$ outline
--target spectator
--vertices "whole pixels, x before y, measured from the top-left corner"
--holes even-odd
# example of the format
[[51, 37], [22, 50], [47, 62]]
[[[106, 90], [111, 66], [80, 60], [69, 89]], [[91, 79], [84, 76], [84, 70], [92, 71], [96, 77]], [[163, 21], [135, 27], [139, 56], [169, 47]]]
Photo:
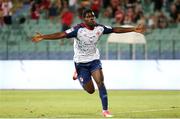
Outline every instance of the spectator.
[[2, 5], [3, 1], [1, 0], [0, 1], [0, 27], [2, 27], [4, 23], [3, 16], [3, 12]]
[[4, 0], [4, 2], [2, 4], [3, 13], [4, 19], [4, 23], [8, 25], [11, 25], [12, 23], [12, 9], [13, 5], [11, 0]]
[[112, 8], [110, 6], [106, 8], [103, 14], [103, 17], [108, 18], [110, 18], [108, 19], [112, 18]]
[[68, 5], [66, 1], [64, 1], [63, 7], [64, 7], [62, 12], [61, 15], [62, 29], [62, 31], [64, 31], [70, 28], [73, 22], [73, 13], [69, 10]]
[[51, 2], [51, 0], [43, 0], [41, 4], [42, 9], [48, 10], [50, 6]]
[[103, 1], [99, 0], [92, 0], [91, 9], [92, 9], [94, 13], [96, 18], [98, 18], [101, 6], [101, 2]]
[[137, 19], [136, 23], [146, 25], [146, 19], [143, 13], [141, 11], [139, 14], [139, 19]]
[[115, 21], [117, 25], [123, 25], [124, 23], [124, 12], [121, 8], [120, 5], [115, 13]]
[[103, 8], [105, 9], [109, 6], [110, 2], [110, 0], [103, 0]]
[[180, 23], [180, 0], [175, 0], [175, 2], [176, 8], [178, 13], [177, 14], [176, 23]]
[[43, 0], [34, 0], [36, 4], [40, 5], [41, 4]]
[[24, 0], [23, 3], [25, 5], [29, 5], [31, 1], [32, 0]]
[[45, 13], [45, 18], [48, 18], [48, 12], [51, 4], [51, 0], [43, 0], [41, 4], [41, 8]]
[[68, 1], [66, 0], [56, 0], [57, 12], [57, 14], [60, 14], [63, 9], [63, 1]]
[[70, 11], [74, 12], [74, 14], [77, 9], [77, 0], [69, 0], [69, 7]]
[[173, 23], [175, 23], [177, 18], [178, 12], [175, 4], [173, 3], [170, 7], [170, 13], [169, 11], [170, 17], [170, 21]]
[[111, 0], [110, 3], [110, 5], [112, 9], [112, 16], [114, 19], [115, 16], [115, 12], [117, 11], [119, 4], [120, 6], [120, 1], [118, 0]]
[[149, 26], [147, 27], [153, 29], [157, 28], [157, 17], [155, 15], [151, 14], [148, 18], [147, 25]]
[[162, 28], [167, 28], [168, 24], [168, 19], [167, 18], [162, 11], [161, 11], [158, 16], [158, 28], [164, 29]]
[[179, 14], [180, 11], [180, 0], [175, 0], [175, 1], [176, 8]]
[[174, 0], [164, 0], [164, 7], [166, 12], [169, 12], [170, 11], [170, 7], [173, 3]]
[[56, 2], [52, 2], [54, 3], [51, 3], [49, 10], [49, 17], [51, 21], [54, 21], [55, 19], [58, 15], [58, 8]]
[[124, 24], [133, 24], [134, 20], [134, 16], [135, 18], [133, 8], [129, 7], [131, 8], [128, 8], [127, 12], [126, 12], [124, 20]]
[[[63, 31], [67, 30], [68, 28], [69, 30], [73, 22], [73, 13], [69, 10], [68, 6], [68, 2], [66, 1], [64, 1], [63, 4], [63, 8], [62, 12], [60, 16], [61, 16], [62, 30]], [[62, 46], [64, 44], [64, 40], [62, 38], [61, 43]]]
[[180, 22], [180, 11], [177, 16], [176, 23], [179, 24]]
[[79, 2], [80, 5], [78, 9], [78, 15], [81, 20], [82, 18], [82, 13], [84, 9], [90, 7], [90, 1], [88, 0], [80, 0], [80, 4]]
[[156, 12], [157, 11], [161, 11], [163, 4], [163, 0], [156, 0], [152, 1], [154, 2], [154, 11]]
[[125, 6], [126, 10], [128, 8], [134, 8], [135, 6], [136, 0], [125, 0]]
[[31, 18], [32, 20], [36, 20], [38, 24], [39, 21], [40, 15], [40, 9], [38, 4], [34, 2], [32, 3], [31, 14]]
[[143, 9], [140, 1], [139, 1], [135, 4], [134, 11], [135, 15], [134, 16], [134, 21], [136, 24], [138, 20], [142, 18], [143, 15], [144, 17], [143, 13]]

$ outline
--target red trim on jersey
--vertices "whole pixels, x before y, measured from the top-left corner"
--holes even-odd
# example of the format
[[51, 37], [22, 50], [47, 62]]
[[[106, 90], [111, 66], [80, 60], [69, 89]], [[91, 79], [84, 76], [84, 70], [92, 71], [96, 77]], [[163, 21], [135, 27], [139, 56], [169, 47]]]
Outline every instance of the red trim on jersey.
[[85, 24], [85, 23], [81, 24], [87, 28], [87, 29], [92, 30], [95, 28], [93, 27], [91, 27]]

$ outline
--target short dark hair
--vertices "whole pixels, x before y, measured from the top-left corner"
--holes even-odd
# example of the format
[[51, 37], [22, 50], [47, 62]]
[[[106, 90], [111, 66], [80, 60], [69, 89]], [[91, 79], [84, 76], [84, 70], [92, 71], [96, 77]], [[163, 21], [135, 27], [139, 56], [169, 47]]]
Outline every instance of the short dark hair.
[[86, 14], [89, 13], [93, 13], [94, 14], [93, 10], [89, 9], [90, 8], [85, 8], [82, 13], [82, 17], [85, 18]]

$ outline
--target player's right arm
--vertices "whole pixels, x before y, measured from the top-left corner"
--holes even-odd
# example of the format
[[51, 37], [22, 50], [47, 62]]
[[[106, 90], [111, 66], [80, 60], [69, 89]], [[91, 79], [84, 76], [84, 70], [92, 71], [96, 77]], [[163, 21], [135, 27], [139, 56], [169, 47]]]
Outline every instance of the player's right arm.
[[36, 33], [32, 38], [33, 43], [34, 42], [38, 42], [46, 39], [49, 40], [55, 40], [67, 37], [67, 36], [66, 32], [59, 32], [57, 33], [56, 33], [44, 35], [40, 33]]
[[133, 32], [142, 33], [143, 34], [146, 30], [145, 26], [142, 24], [140, 24], [134, 27], [127, 27], [129, 28], [122, 27], [114, 27], [104, 26], [104, 30], [103, 34], [116, 33], [122, 33]]

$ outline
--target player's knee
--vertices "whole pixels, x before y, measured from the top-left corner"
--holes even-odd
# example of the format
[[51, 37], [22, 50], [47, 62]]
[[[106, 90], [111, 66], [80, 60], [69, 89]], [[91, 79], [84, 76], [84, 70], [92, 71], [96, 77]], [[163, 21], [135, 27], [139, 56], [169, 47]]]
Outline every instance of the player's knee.
[[95, 91], [95, 89], [89, 89], [91, 90], [86, 90], [89, 94], [93, 94]]
[[104, 82], [103, 81], [99, 81], [98, 83], [97, 81], [97, 86], [100, 87], [104, 86]]

